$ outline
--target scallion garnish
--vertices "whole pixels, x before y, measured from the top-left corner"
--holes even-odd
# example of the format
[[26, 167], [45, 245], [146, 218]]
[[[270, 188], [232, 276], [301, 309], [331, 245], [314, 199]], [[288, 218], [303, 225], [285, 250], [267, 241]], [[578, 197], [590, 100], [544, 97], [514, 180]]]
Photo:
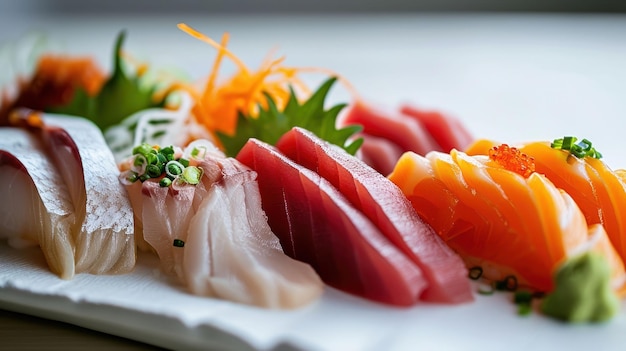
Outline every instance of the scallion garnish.
[[182, 240], [178, 239], [174, 239], [173, 244], [173, 246], [177, 247], [181, 247], [181, 248], [185, 246], [185, 242]]
[[186, 167], [178, 161], [172, 160], [167, 163], [165, 167], [165, 171], [167, 175], [168, 176], [174, 178], [177, 176], [181, 175]]
[[203, 172], [201, 168], [193, 166], [185, 167], [180, 177], [183, 180], [187, 183], [193, 185], [198, 184], [202, 176]]
[[514, 303], [518, 304], [525, 303], [530, 303], [535, 295], [531, 292], [527, 291], [517, 291], [514, 296]]
[[535, 297], [534, 293], [527, 291], [517, 291], [514, 296], [514, 302], [518, 307], [518, 314], [523, 316], [528, 315], [532, 312], [532, 302]]
[[478, 288], [478, 293], [482, 295], [493, 295], [496, 289], [490, 284], [481, 284]]
[[517, 278], [513, 275], [509, 275], [502, 280], [501, 281], [497, 281], [495, 282], [495, 286], [496, 290], [516, 291], [516, 290], [518, 286]]
[[164, 178], [163, 178], [159, 181], [159, 185], [162, 187], [168, 187], [172, 184], [172, 180], [166, 177]]
[[[144, 143], [133, 148], [133, 158], [130, 162], [131, 168], [125, 176], [124, 182], [132, 183], [139, 179], [142, 182], [152, 178], [161, 178], [158, 183], [162, 187], [170, 187], [175, 181], [177, 185], [189, 184], [194, 185], [199, 183], [203, 174], [203, 170], [195, 166], [190, 166], [189, 160], [181, 157], [176, 158], [176, 155], [182, 155], [182, 152], [176, 150], [173, 146], [169, 146], [162, 148]], [[207, 154], [202, 148], [194, 148], [195, 156]]]
[[469, 275], [468, 273], [469, 278], [473, 280], [477, 280], [482, 276], [483, 272], [482, 268], [477, 266], [478, 267], [474, 267], [469, 270]]
[[602, 158], [602, 154], [593, 147], [591, 142], [587, 139], [583, 139], [577, 143], [578, 138], [570, 136], [565, 137], [560, 139], [556, 139], [551, 143], [551, 147], [555, 149], [559, 149], [567, 151], [578, 158], [590, 157], [598, 159]]

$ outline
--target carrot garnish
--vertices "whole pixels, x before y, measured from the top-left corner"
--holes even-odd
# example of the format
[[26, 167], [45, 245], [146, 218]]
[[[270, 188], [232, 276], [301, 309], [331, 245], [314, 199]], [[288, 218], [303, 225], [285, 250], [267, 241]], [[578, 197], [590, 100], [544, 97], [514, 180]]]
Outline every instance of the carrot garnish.
[[[274, 59], [270, 53], [263, 61], [256, 71], [248, 68], [242, 60], [226, 48], [229, 38], [228, 32], [223, 35], [220, 43], [214, 40], [185, 24], [181, 23], [177, 27], [191, 36], [208, 44], [217, 50], [217, 54], [213, 63], [211, 72], [201, 92], [194, 85], [180, 84], [176, 87], [187, 91], [194, 98], [195, 102], [192, 112], [197, 122], [214, 135], [219, 134], [233, 136], [237, 129], [237, 123], [240, 113], [247, 118], [257, 118], [261, 110], [269, 108], [266, 94], [270, 95], [278, 110], [282, 110], [287, 104], [295, 88], [309, 96], [310, 92], [306, 85], [299, 77], [299, 73], [306, 72], [328, 73], [332, 71], [310, 67], [301, 68], [284, 66], [284, 57]], [[217, 76], [224, 57], [230, 59], [237, 68], [237, 72], [227, 80], [218, 83]], [[351, 86], [345, 81], [341, 80], [347, 88]]]

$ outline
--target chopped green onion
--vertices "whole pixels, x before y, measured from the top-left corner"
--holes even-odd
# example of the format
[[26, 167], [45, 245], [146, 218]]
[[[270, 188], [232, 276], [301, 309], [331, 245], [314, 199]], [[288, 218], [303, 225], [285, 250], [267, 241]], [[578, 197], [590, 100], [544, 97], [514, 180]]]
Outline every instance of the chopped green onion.
[[[127, 176], [125, 180], [131, 183], [137, 180], [145, 181], [151, 178], [161, 178], [159, 184], [163, 187], [170, 187], [176, 180], [177, 184], [190, 184], [195, 185], [199, 183], [203, 173], [203, 169], [193, 166], [189, 167], [189, 160], [184, 158], [175, 159], [177, 147], [169, 146], [161, 148], [151, 146], [145, 142], [133, 148], [132, 168], [127, 172], [131, 172], [135, 176]], [[197, 156], [206, 153], [206, 147], [201, 146], [193, 149], [191, 153]]]
[[147, 175], [152, 178], [156, 178], [160, 176], [162, 172], [159, 166], [154, 164], [149, 164], [146, 170]]
[[575, 137], [569, 136], [563, 137], [562, 148], [566, 150], [570, 150], [572, 146], [576, 141], [577, 140]]
[[156, 154], [150, 153], [148, 154], [145, 155], [145, 156], [148, 162], [148, 164], [154, 165], [155, 164], [158, 162], [158, 158]]
[[180, 162], [176, 161], [170, 161], [166, 164], [165, 169], [165, 171], [167, 175], [171, 177], [175, 177], [183, 173], [183, 170], [186, 168]]
[[143, 155], [139, 154], [135, 156], [133, 164], [136, 166], [140, 166], [144, 165], [147, 161], [145, 157]]
[[133, 148], [132, 153], [133, 155], [138, 154], [144, 155], [144, 156], [150, 153], [153, 148], [148, 144], [147, 143], [143, 143]]
[[181, 247], [181, 248], [185, 246], [185, 242], [182, 240], [178, 239], [174, 239], [173, 244], [173, 246], [177, 247]]
[[576, 144], [577, 138], [571, 136], [567, 136], [561, 139], [556, 139], [551, 143], [551, 147], [557, 149], [568, 151], [573, 155], [579, 158], [590, 157], [598, 159], [602, 158], [602, 154], [595, 149], [592, 145], [591, 141], [587, 139], [583, 139]]
[[522, 316], [526, 316], [531, 314], [532, 310], [532, 307], [530, 303], [520, 303], [522, 304], [518, 304], [518, 315]]
[[481, 284], [478, 289], [478, 293], [481, 295], [493, 295], [495, 291], [495, 288], [490, 284]]
[[168, 161], [170, 161], [174, 159], [175, 150], [174, 150], [173, 146], [167, 146], [169, 147], [162, 148], [160, 151], [160, 153], [164, 155]]
[[514, 298], [514, 303], [518, 304], [525, 303], [530, 303], [534, 297], [534, 293], [527, 291], [519, 291], [515, 293]]
[[478, 267], [474, 267], [469, 270], [469, 274], [468, 275], [470, 279], [475, 280], [479, 279], [482, 276], [483, 272], [482, 268], [477, 266]]
[[194, 147], [191, 152], [191, 156], [195, 158], [199, 158], [197, 157], [200, 156], [200, 152], [202, 151], [202, 153], [201, 157], [203, 157], [206, 153], [207, 150], [205, 146], [202, 146], [198, 147]]
[[128, 181], [132, 183], [136, 182], [139, 179], [137, 173], [131, 171], [128, 177], [127, 178]]
[[189, 166], [191, 167], [186, 167], [181, 175], [181, 179], [185, 182], [189, 184], [195, 185], [199, 183], [201, 178], [203, 174], [203, 172], [201, 168], [193, 166]]
[[157, 159], [159, 163], [166, 163], [168, 162], [167, 158], [164, 154], [160, 153], [158, 154], [157, 155]]
[[168, 187], [172, 184], [172, 180], [166, 177], [164, 178], [163, 178], [159, 181], [159, 185], [162, 187]]
[[515, 276], [510, 275], [506, 277], [502, 280], [495, 283], [495, 287], [497, 291], [498, 290], [515, 291], [517, 289], [518, 285], [517, 280]]
[[514, 296], [514, 302], [518, 307], [518, 314], [522, 316], [529, 315], [532, 311], [532, 302], [535, 297], [535, 293], [528, 291], [517, 291]]

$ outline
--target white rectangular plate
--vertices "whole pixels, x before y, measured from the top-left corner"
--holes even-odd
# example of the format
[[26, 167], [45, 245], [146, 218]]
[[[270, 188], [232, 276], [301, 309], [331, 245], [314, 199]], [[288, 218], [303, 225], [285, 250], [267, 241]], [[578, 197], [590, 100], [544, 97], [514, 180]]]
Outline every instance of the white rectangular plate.
[[293, 311], [278, 311], [261, 309], [214, 299], [192, 296], [159, 273], [157, 258], [147, 254], [140, 255], [136, 269], [130, 274], [115, 276], [78, 275], [71, 281], [61, 280], [48, 271], [39, 248], [13, 249], [3, 242], [0, 246], [0, 308], [36, 315], [172, 349], [277, 350], [293, 349], [310, 350], [433, 350], [521, 350], [544, 349], [591, 350], [623, 350], [623, 334], [626, 329], [626, 312], [609, 322], [596, 325], [568, 325], [548, 319], [536, 313], [523, 317], [517, 315], [510, 293], [500, 293], [490, 296], [477, 295], [474, 303], [455, 306], [420, 304], [411, 308], [396, 308], [373, 303], [327, 288], [321, 300], [308, 307]]

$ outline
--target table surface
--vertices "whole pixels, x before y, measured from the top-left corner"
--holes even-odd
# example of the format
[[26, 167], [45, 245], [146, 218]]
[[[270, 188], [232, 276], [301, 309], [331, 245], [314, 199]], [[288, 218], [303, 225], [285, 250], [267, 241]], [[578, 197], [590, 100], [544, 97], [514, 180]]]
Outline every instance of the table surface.
[[[389, 107], [403, 101], [410, 101], [424, 107], [441, 110], [459, 117], [476, 136], [508, 141], [548, 139], [568, 134], [585, 135], [601, 148], [608, 163], [617, 168], [626, 168], [621, 146], [626, 119], [626, 64], [626, 16], [509, 15], [442, 15], [262, 17], [175, 15], [163, 17], [81, 17], [12, 16], [0, 13], [0, 43], [11, 41], [33, 30], [45, 31], [54, 41], [55, 47], [68, 52], [95, 55], [106, 68], [115, 34], [121, 29], [127, 29], [129, 36], [127, 51], [158, 66], [175, 67], [191, 77], [202, 78], [208, 72], [214, 52], [209, 47], [190, 38], [176, 29], [175, 23], [186, 22], [217, 39], [224, 30], [231, 33], [231, 50], [252, 66], [257, 65], [271, 48], [277, 46], [290, 65], [326, 67], [340, 73], [355, 86], [363, 98]], [[70, 325], [0, 310], [0, 339], [3, 345], [18, 348], [83, 349], [87, 347], [147, 350], [155, 347]], [[331, 97], [342, 102], [350, 99], [349, 91], [340, 89]], [[318, 77], [307, 78], [313, 83]]]

